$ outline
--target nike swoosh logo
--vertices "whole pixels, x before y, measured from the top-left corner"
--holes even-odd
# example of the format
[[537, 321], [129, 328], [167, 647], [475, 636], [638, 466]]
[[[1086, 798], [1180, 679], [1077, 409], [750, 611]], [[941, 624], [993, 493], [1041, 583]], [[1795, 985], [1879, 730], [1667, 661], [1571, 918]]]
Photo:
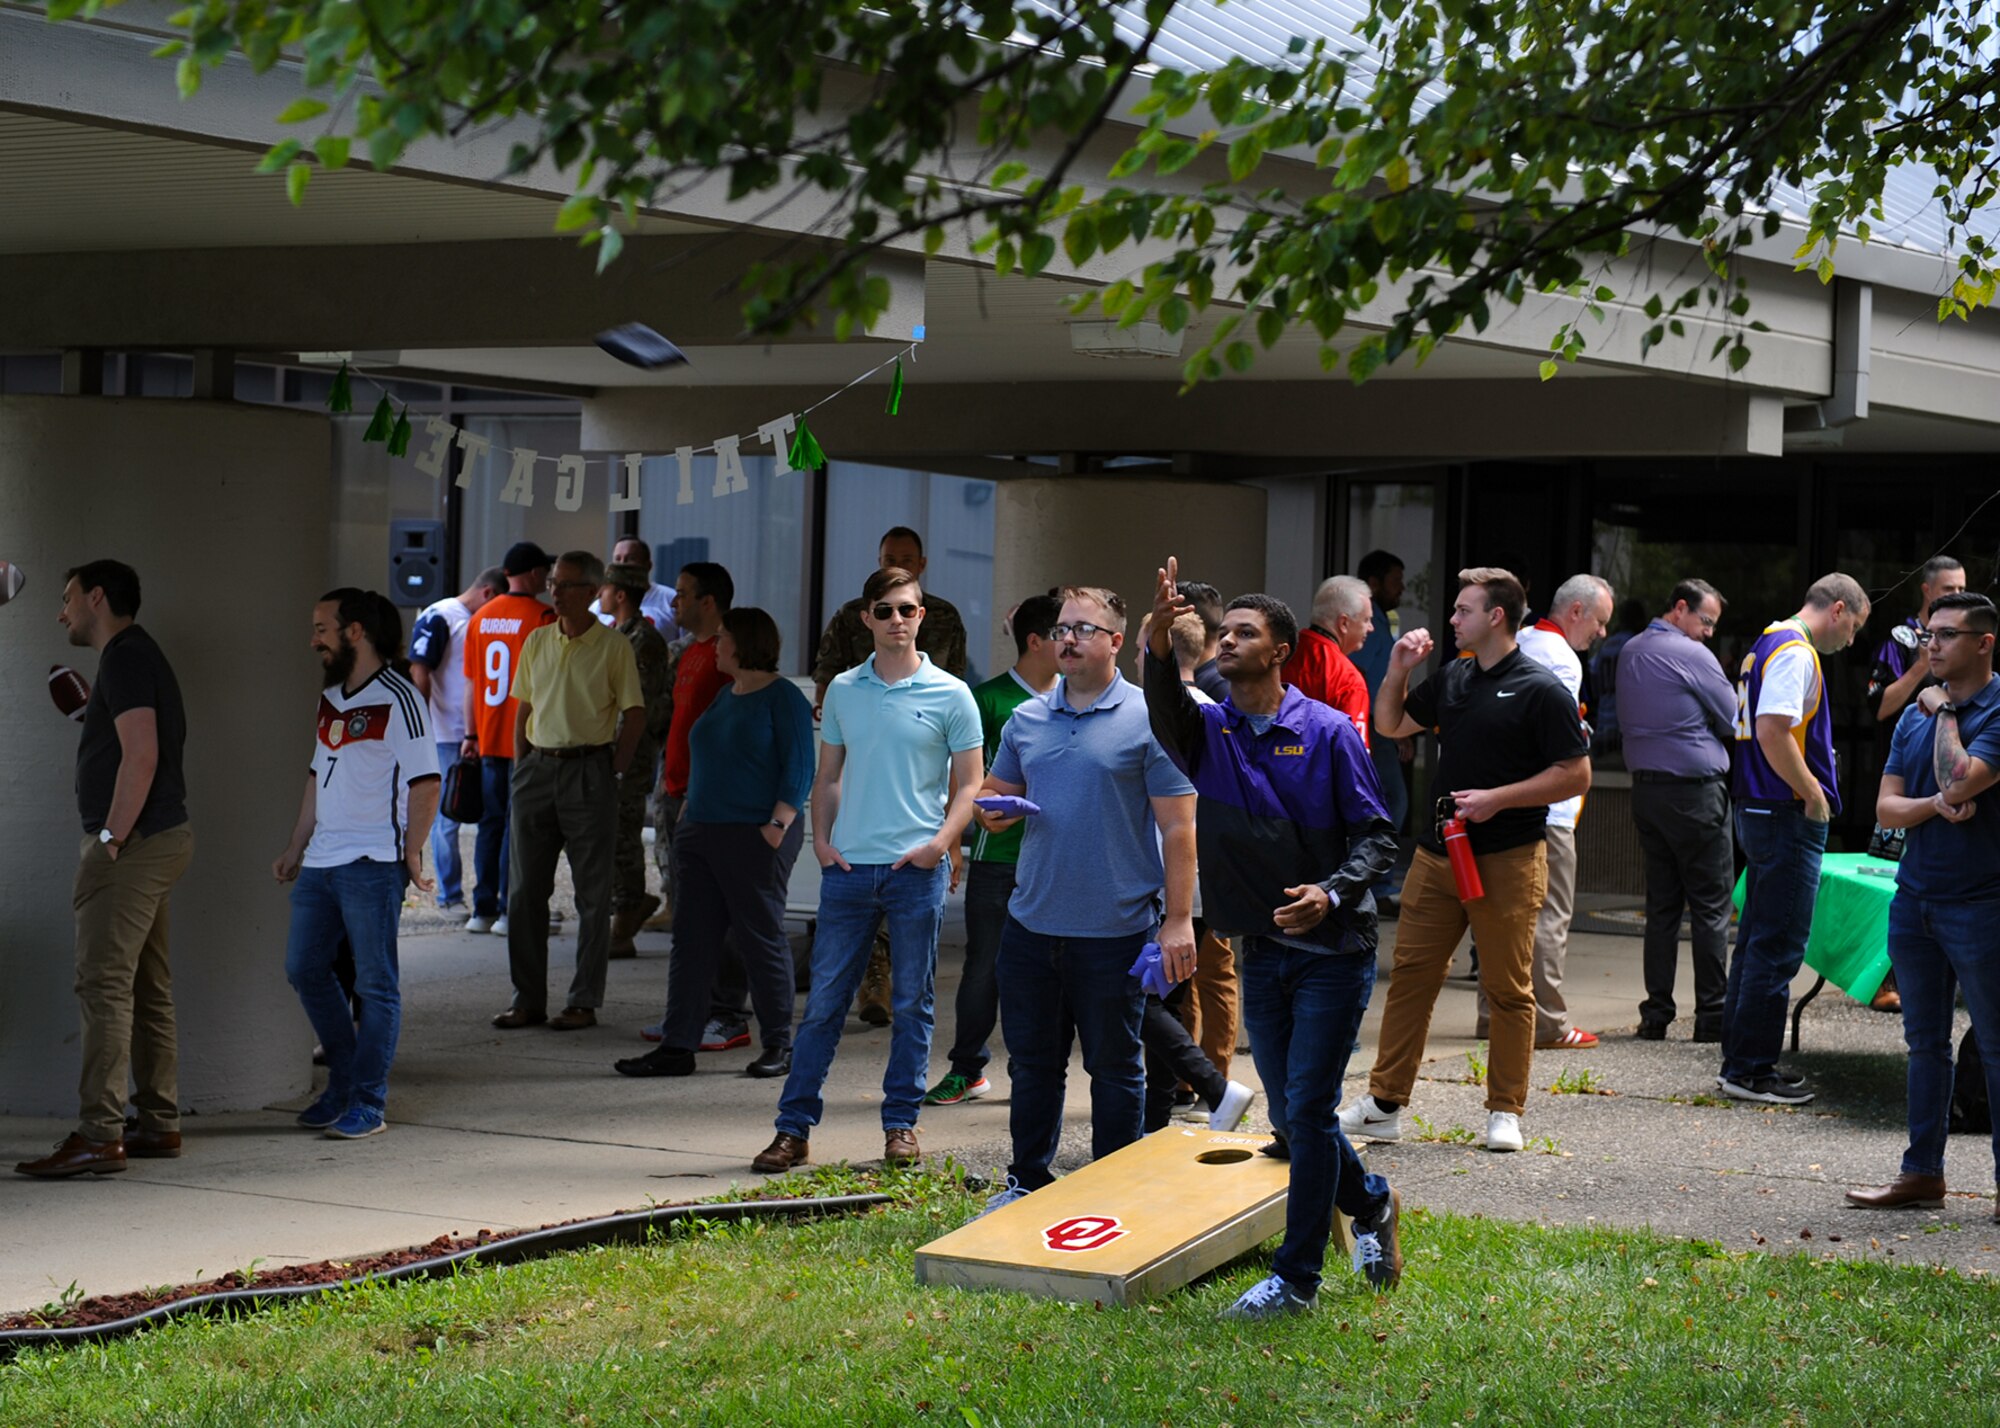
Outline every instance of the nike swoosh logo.
[[1502, 691], [1496, 693], [1496, 697], [1503, 698], [1514, 697], [1517, 692], [1510, 692]]

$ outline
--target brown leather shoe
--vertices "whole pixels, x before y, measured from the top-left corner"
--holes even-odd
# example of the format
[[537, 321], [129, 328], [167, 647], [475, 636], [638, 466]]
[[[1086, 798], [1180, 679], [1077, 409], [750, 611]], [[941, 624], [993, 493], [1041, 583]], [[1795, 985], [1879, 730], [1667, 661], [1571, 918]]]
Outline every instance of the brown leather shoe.
[[124, 1139], [125, 1152], [128, 1158], [179, 1158], [182, 1153], [182, 1139], [179, 1131], [150, 1131], [133, 1129], [126, 1132]]
[[1900, 1174], [1890, 1185], [1849, 1190], [1845, 1197], [1850, 1204], [1868, 1209], [1938, 1208], [1943, 1205], [1946, 1192], [1946, 1183], [1942, 1176], [1905, 1174]]
[[37, 1160], [18, 1163], [15, 1168], [18, 1173], [40, 1178], [64, 1178], [86, 1173], [99, 1175], [125, 1171], [127, 1167], [126, 1149], [122, 1138], [102, 1143], [73, 1132], [47, 1156]]
[[752, 1169], [760, 1173], [771, 1174], [784, 1172], [809, 1161], [809, 1144], [806, 1139], [789, 1133], [779, 1132], [769, 1146], [752, 1160]]
[[597, 1019], [593, 1009], [573, 1006], [548, 1019], [549, 1030], [564, 1031], [583, 1029], [597, 1025]]
[[913, 1164], [923, 1158], [915, 1128], [900, 1128], [887, 1131], [885, 1135], [884, 1164], [892, 1167]]
[[517, 1008], [510, 1008], [492, 1018], [491, 1024], [496, 1028], [505, 1030], [520, 1029], [541, 1024], [548, 1020], [547, 1015], [540, 1013], [529, 1013]]

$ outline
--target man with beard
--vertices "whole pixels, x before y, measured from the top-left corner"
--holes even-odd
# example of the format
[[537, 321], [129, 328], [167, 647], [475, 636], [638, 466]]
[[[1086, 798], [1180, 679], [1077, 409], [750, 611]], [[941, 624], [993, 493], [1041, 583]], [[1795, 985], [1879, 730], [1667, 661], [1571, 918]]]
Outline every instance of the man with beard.
[[[82, 1013], [81, 1112], [77, 1129], [45, 1158], [16, 1165], [19, 1172], [44, 1179], [123, 1171], [129, 1157], [174, 1157], [180, 1155], [176, 1026], [169, 962], [169, 897], [193, 856], [181, 762], [187, 722], [174, 671], [148, 632], [134, 623], [140, 604], [140, 578], [130, 566], [104, 559], [68, 571], [59, 618], [72, 644], [99, 652], [98, 678], [85, 707], [75, 786], [84, 835], [73, 893], [78, 994]], [[129, 1081], [138, 1115], [137, 1128], [127, 1131], [124, 1115]]]
[[[401, 1025], [396, 936], [405, 885], [429, 892], [434, 884], [423, 875], [423, 847], [439, 801], [439, 772], [422, 694], [395, 667], [401, 656], [401, 622], [395, 607], [379, 593], [344, 587], [327, 593], [313, 609], [311, 646], [321, 661], [327, 683], [320, 702], [311, 770], [292, 838], [271, 867], [279, 883], [294, 883], [286, 971], [324, 1050], [329, 1079], [321, 1096], [296, 1118], [299, 1124], [338, 1139], [359, 1139], [385, 1130], [386, 1082]], [[343, 936], [352, 950], [359, 1022], [333, 968]]]

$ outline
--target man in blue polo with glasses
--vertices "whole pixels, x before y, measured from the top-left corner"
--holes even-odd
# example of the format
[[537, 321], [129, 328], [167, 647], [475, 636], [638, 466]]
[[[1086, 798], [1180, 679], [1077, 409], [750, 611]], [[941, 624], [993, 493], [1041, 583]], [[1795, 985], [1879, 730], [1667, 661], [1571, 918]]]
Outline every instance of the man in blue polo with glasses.
[[[1141, 1032], [1147, 994], [1131, 970], [1156, 928], [1168, 978], [1177, 981], [1194, 974], [1194, 790], [1152, 736], [1143, 696], [1115, 668], [1127, 621], [1123, 599], [1105, 588], [1068, 587], [1053, 630], [1060, 679], [1050, 692], [1021, 704], [1007, 723], [981, 796], [1024, 796], [1040, 810], [1028, 816], [996, 966], [1009, 1058], [1012, 1158], [1004, 1188], [989, 1199], [989, 1212], [1052, 1183], [1051, 1165], [1060, 1140], [1071, 1041], [1079, 1042], [1091, 1083], [1093, 1156], [1100, 1159], [1138, 1140], [1143, 1130], [1145, 1074]], [[977, 815], [988, 832], [1002, 832], [1016, 820], [980, 810]]]
[[[1390, 864], [1396, 848], [1368, 749], [1350, 719], [1282, 683], [1281, 669], [1298, 639], [1296, 620], [1286, 603], [1265, 594], [1245, 594], [1226, 608], [1218, 642], [1218, 668], [1229, 684], [1229, 698], [1205, 707], [1187, 696], [1169, 660], [1148, 668], [1146, 694], [1154, 734], [1197, 789], [1198, 850], [1205, 917], [1221, 932], [1244, 936], [1243, 1015], [1278, 1140], [1267, 1151], [1291, 1161], [1285, 1237], [1268, 1278], [1244, 1293], [1226, 1313], [1231, 1318], [1265, 1319], [1313, 1308], [1336, 1207], [1354, 1220], [1355, 1267], [1377, 1290], [1393, 1287], [1400, 1278], [1399, 1201], [1382, 1175], [1368, 1173], [1337, 1122], [1340, 1086], [1376, 976], [1377, 921], [1371, 889]], [[1176, 588], [1177, 561], [1159, 571], [1151, 629], [1154, 652], [1164, 656], [1172, 621], [1189, 608]]]

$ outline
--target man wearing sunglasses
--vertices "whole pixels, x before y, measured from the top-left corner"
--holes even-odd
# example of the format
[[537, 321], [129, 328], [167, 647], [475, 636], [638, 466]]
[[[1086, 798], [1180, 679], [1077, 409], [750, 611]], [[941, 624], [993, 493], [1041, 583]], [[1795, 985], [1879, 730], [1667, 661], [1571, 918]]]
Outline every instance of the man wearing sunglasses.
[[1691, 920], [1694, 975], [1694, 1041], [1720, 1041], [1734, 872], [1728, 784], [1736, 693], [1708, 646], [1727, 601], [1706, 581], [1689, 578], [1673, 587], [1669, 608], [1623, 646], [1617, 665], [1623, 756], [1633, 779], [1632, 810], [1646, 864], [1646, 919], [1643, 949], [1644, 1000], [1639, 1007], [1638, 1037], [1661, 1041], [1677, 1013], [1675, 996], [1680, 922], [1685, 908]]
[[949, 862], [970, 819], [983, 770], [981, 721], [973, 696], [963, 681], [937, 667], [917, 646], [925, 599], [914, 573], [896, 568], [875, 571], [863, 586], [862, 616], [876, 643], [871, 658], [832, 680], [822, 711], [822, 752], [810, 800], [814, 851], [822, 870], [810, 994], [776, 1118], [774, 1141], [752, 1161], [758, 1172], [777, 1173], [807, 1162], [809, 1136], [825, 1110], [821, 1092], [878, 929], [886, 923], [891, 947], [891, 997], [894, 1016], [881, 1108], [886, 1163], [897, 1166], [920, 1158], [915, 1130], [926, 1084], [933, 1019], [933, 982]]
[[[1908, 1065], [1909, 1142], [1897, 1178], [1887, 1186], [1848, 1191], [1848, 1202], [1866, 1208], [1939, 1207], [1945, 1202], [1944, 1160], [1954, 1073], [1951, 1042], [1955, 989], [1962, 991], [1977, 1040], [1984, 1048], [2000, 1047], [2000, 813], [1992, 808], [1991, 788], [2000, 772], [2000, 679], [1994, 678], [1994, 645], [2000, 619], [1990, 598], [1956, 591], [1930, 600], [1927, 627], [1917, 633], [1919, 659], [1942, 685], [1947, 703], [1932, 717], [1913, 700], [1898, 722], [1875, 813], [1881, 824], [1908, 830], [1889, 918], [1888, 949], [1901, 992]], [[2000, 1058], [1983, 1057], [1989, 1097], [2000, 1096]], [[2000, 1175], [2000, 1136], [1996, 1136], [1996, 1175]]]

